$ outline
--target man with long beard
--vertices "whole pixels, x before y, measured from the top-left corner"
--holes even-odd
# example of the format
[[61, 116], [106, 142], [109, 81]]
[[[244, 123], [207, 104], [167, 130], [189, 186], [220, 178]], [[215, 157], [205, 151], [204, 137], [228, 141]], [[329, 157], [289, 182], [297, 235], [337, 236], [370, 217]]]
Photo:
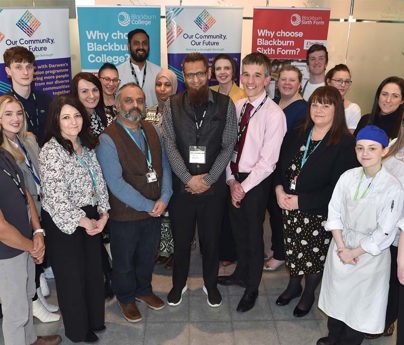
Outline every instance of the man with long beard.
[[158, 73], [160, 72], [161, 68], [153, 63], [147, 60], [150, 52], [150, 42], [148, 33], [142, 29], [136, 29], [128, 32], [128, 51], [130, 55], [129, 60], [117, 66], [119, 77], [121, 80], [121, 85], [125, 85], [126, 83], [133, 82], [140, 86], [145, 93], [146, 101], [146, 106], [147, 108], [157, 104], [158, 102], [155, 92], [155, 80]]
[[207, 295], [208, 306], [215, 307], [221, 306], [222, 298], [217, 286], [217, 276], [219, 264], [218, 247], [222, 216], [226, 195], [225, 168], [231, 157], [237, 134], [237, 124], [234, 105], [228, 96], [209, 90], [208, 85], [210, 71], [206, 57], [198, 53], [191, 53], [186, 56], [183, 62], [183, 74], [186, 86], [186, 91], [173, 96], [168, 100], [163, 112], [163, 139], [173, 173], [173, 195], [169, 209], [174, 241], [174, 253], [173, 288], [169, 293], [167, 299], [169, 305], [174, 306], [181, 304], [183, 294], [187, 288], [186, 284], [189, 268], [191, 244], [197, 225], [202, 254], [203, 264], [204, 291]]
[[171, 182], [171, 170], [157, 130], [149, 123], [141, 120], [145, 117], [145, 97], [141, 88], [134, 83], [129, 83], [119, 89], [116, 96], [117, 119], [104, 132], [100, 137], [100, 143], [96, 151], [109, 191], [111, 208], [109, 223], [111, 252], [113, 260], [112, 286], [125, 319], [130, 322], [138, 322], [142, 318], [135, 301], [146, 303], [151, 309], [158, 310], [163, 308], [165, 304], [160, 298], [153, 293], [151, 283], [154, 260], [160, 240], [160, 217], [166, 208], [172, 193]]

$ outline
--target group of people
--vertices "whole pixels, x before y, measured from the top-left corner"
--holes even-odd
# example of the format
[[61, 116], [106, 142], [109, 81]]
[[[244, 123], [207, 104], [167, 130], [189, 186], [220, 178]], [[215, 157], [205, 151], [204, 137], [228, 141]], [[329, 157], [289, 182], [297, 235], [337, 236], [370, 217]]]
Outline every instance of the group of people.
[[[97, 75], [80, 71], [71, 81], [71, 93], [51, 99], [31, 88], [34, 72], [34, 55], [23, 47], [9, 48], [4, 54], [6, 70], [13, 84], [9, 94], [0, 97], [0, 276], [0, 297], [3, 308], [3, 332], [6, 344], [59, 344], [61, 336], [36, 337], [32, 321], [32, 300], [36, 296], [34, 263], [41, 264], [45, 256], [54, 273], [58, 300], [66, 335], [71, 341], [92, 343], [98, 340], [97, 333], [105, 330], [105, 289], [112, 288], [125, 320], [134, 323], [143, 319], [136, 303], [144, 303], [153, 310], [165, 308], [165, 302], [153, 292], [151, 282], [155, 262], [172, 262], [172, 287], [167, 296], [167, 305], [174, 307], [180, 304], [187, 287], [191, 248], [197, 228], [202, 258], [204, 291], [209, 307], [221, 307], [222, 299], [218, 284], [240, 286], [245, 290], [236, 308], [241, 314], [254, 308], [263, 270], [276, 270], [285, 262], [290, 274], [289, 284], [275, 302], [281, 307], [300, 297], [292, 314], [303, 318], [315, 303], [315, 290], [323, 280], [318, 307], [328, 315], [329, 335], [318, 340], [317, 345], [361, 344], [365, 336], [386, 332], [399, 316], [398, 344], [403, 341], [404, 297], [404, 239], [400, 242], [398, 228], [403, 229], [404, 79], [390, 76], [378, 87], [372, 113], [361, 117], [360, 108], [345, 97], [352, 82], [349, 67], [339, 64], [325, 74], [329, 54], [323, 45], [314, 45], [306, 52], [310, 80], [303, 86], [301, 70], [291, 65], [282, 66], [278, 79], [279, 96], [272, 100], [266, 91], [272, 77], [270, 60], [262, 53], [251, 53], [243, 58], [241, 66], [241, 88], [236, 85], [238, 70], [234, 59], [224, 53], [216, 56], [210, 68], [207, 57], [199, 53], [186, 54], [182, 66], [186, 90], [177, 94], [177, 75], [168, 69], [161, 69], [147, 60], [150, 47], [149, 37], [144, 30], [136, 29], [128, 34], [129, 60], [118, 66], [106, 63]], [[263, 225], [268, 209], [272, 231], [272, 255], [265, 261]], [[218, 276], [220, 260], [237, 263], [234, 272], [227, 276]], [[102, 238], [109, 235], [113, 271]], [[219, 84], [209, 88], [211, 75]]]

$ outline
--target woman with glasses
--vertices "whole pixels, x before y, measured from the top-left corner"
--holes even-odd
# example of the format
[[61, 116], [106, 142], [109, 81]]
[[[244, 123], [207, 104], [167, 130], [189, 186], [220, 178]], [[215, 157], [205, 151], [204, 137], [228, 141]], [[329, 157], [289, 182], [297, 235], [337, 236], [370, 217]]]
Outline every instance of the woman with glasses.
[[98, 72], [98, 77], [101, 81], [103, 97], [104, 101], [104, 107], [107, 118], [116, 118], [117, 112], [115, 105], [115, 93], [119, 86], [120, 82], [118, 71], [115, 65], [108, 63], [104, 63], [100, 68]]
[[361, 118], [361, 110], [358, 104], [352, 102], [345, 97], [350, 88], [352, 83], [350, 70], [345, 64], [339, 64], [334, 67], [328, 71], [325, 77], [327, 85], [333, 86], [337, 88], [341, 95], [344, 101], [345, 115], [347, 126], [350, 132], [353, 133], [355, 130]]
[[355, 131], [355, 136], [359, 130], [368, 124], [373, 124], [383, 129], [387, 134], [390, 140], [395, 139], [398, 135], [402, 119], [402, 115], [404, 110], [404, 79], [396, 76], [392, 76], [383, 80], [377, 89], [371, 113], [363, 116], [360, 121]]

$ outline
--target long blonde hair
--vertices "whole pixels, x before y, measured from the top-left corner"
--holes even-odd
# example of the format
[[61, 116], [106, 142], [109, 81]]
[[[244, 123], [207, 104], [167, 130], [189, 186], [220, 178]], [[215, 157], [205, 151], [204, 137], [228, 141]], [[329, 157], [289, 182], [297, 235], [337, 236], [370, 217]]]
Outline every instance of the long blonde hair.
[[[27, 129], [26, 118], [24, 108], [21, 102], [14, 97], [10, 95], [4, 95], [0, 97], [0, 121], [4, 114], [7, 104], [12, 103], [17, 103], [21, 108], [24, 113], [23, 118], [23, 125], [21, 129], [17, 134], [20, 139], [24, 142], [27, 136]], [[14, 158], [18, 162], [23, 162], [25, 159], [25, 157], [21, 150], [12, 145], [5, 134], [2, 129], [1, 124], [0, 125], [1, 132], [2, 138], [2, 142], [1, 147], [10, 153]]]

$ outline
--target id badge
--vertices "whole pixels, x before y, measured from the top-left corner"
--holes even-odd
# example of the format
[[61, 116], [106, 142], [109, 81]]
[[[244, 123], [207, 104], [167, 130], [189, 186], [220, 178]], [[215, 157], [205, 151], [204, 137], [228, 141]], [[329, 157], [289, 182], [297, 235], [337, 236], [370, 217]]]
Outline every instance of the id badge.
[[157, 175], [155, 170], [153, 169], [154, 170], [150, 170], [147, 174], [146, 172], [147, 183], [152, 183], [157, 181]]
[[237, 150], [233, 150], [232, 156], [231, 159], [232, 163], [236, 163], [237, 161], [238, 152]]
[[293, 178], [290, 182], [290, 189], [291, 191], [295, 191], [296, 189], [297, 180], [297, 176]]
[[189, 146], [189, 161], [190, 163], [205, 164], [206, 162], [206, 146]]
[[97, 194], [93, 191], [91, 194], [92, 200], [92, 206], [96, 206], [98, 203], [98, 198]]

